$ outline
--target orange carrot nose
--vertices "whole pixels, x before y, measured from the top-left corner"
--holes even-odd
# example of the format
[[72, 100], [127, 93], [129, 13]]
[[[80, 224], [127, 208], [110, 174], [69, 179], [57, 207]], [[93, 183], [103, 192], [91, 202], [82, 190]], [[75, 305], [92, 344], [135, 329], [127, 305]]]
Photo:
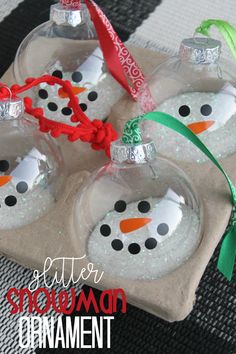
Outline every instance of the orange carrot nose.
[[210, 120], [208, 121], [202, 121], [194, 123], [187, 125], [187, 126], [193, 133], [197, 135], [198, 134], [203, 133], [201, 132], [205, 131], [211, 127], [215, 122], [216, 121]]
[[141, 228], [147, 224], [151, 222], [152, 219], [148, 218], [129, 218], [131, 219], [122, 220], [120, 223], [120, 229], [122, 233], [129, 233], [138, 229]]
[[11, 181], [12, 177], [13, 176], [0, 176], [0, 187], [1, 187], [5, 185], [9, 182]]
[[[79, 87], [74, 87], [76, 86], [72, 87], [72, 92], [73, 90], [74, 95], [77, 95], [87, 90], [85, 89], [87, 88]], [[68, 98], [68, 96], [67, 92], [65, 92], [63, 88], [61, 88], [58, 90], [58, 94], [60, 98]]]

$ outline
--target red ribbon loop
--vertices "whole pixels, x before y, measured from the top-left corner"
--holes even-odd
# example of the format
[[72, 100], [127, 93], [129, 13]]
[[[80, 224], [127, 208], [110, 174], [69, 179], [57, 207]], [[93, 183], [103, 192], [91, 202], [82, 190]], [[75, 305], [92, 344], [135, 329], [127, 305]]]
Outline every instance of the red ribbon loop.
[[[117, 34], [106, 16], [103, 12], [93, 0], [84, 0], [90, 14], [92, 20], [97, 32], [101, 48], [108, 68], [111, 74], [116, 80], [131, 96], [134, 100], [138, 101], [141, 86], [143, 87], [145, 98], [145, 103], [146, 107], [145, 110], [151, 110], [156, 106], [153, 100], [149, 89], [147, 85], [144, 86], [145, 81], [145, 77], [141, 69], [127, 48]], [[80, 1], [76, 0], [60, 0], [62, 5], [67, 8], [76, 9], [80, 8]]]
[[131, 54], [119, 37], [113, 28], [111, 24], [105, 15], [99, 7], [91, 0], [84, 0], [90, 13], [91, 18], [97, 31], [100, 44], [105, 59], [109, 70], [112, 75], [129, 94], [137, 101], [139, 90], [145, 80], [144, 74]]

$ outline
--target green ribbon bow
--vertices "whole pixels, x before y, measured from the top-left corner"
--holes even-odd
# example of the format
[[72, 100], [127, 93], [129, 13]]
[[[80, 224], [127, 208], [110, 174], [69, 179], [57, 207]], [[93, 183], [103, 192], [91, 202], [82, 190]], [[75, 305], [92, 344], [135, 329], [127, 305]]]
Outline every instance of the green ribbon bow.
[[225, 233], [221, 248], [217, 266], [220, 272], [222, 272], [228, 280], [232, 279], [236, 253], [236, 190], [228, 176], [217, 160], [197, 136], [187, 127], [177, 119], [165, 113], [159, 112], [152, 112], [145, 115], [132, 119], [126, 123], [122, 139], [125, 144], [138, 144], [142, 142], [142, 137], [140, 127], [140, 123], [144, 120], [148, 120], [156, 122], [177, 132], [189, 140], [196, 146], [212, 161], [225, 177], [229, 186], [231, 193], [231, 197], [233, 209], [228, 227]]
[[236, 29], [229, 23], [225, 21], [216, 19], [209, 19], [204, 21], [203, 21], [200, 25], [195, 31], [195, 33], [199, 33], [206, 36], [210, 37], [209, 31], [210, 27], [214, 26], [218, 27], [217, 28], [224, 38], [230, 49], [235, 59], [236, 59]]

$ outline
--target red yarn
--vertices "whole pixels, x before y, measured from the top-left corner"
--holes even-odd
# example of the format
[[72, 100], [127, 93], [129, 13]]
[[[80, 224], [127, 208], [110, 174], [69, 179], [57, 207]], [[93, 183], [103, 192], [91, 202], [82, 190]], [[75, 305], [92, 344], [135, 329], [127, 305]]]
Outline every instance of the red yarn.
[[60, 0], [61, 5], [65, 8], [68, 9], [70, 9], [79, 10], [81, 6], [81, 0]]
[[69, 141], [73, 142], [79, 139], [84, 142], [90, 143], [92, 148], [95, 150], [104, 150], [108, 157], [110, 157], [110, 146], [111, 142], [117, 139], [118, 135], [110, 123], [104, 123], [100, 120], [96, 119], [92, 122], [82, 110], [78, 102], [78, 98], [74, 95], [70, 81], [65, 81], [56, 77], [48, 75], [37, 78], [29, 78], [25, 80], [26, 84], [22, 86], [16, 84], [11, 86], [10, 89], [0, 83], [0, 99], [13, 98], [26, 91], [42, 83], [46, 83], [49, 85], [60, 85], [67, 94], [69, 98], [69, 102], [68, 106], [72, 108], [74, 114], [72, 116], [74, 122], [79, 122], [79, 124], [75, 127], [62, 123], [51, 120], [44, 116], [44, 112], [42, 108], [34, 108], [32, 104], [32, 99], [28, 97], [24, 97], [25, 112], [36, 118], [39, 123], [40, 131], [46, 133], [50, 133], [52, 137], [57, 138], [62, 135], [67, 135]]
[[117, 140], [118, 136], [117, 132], [114, 130], [113, 126], [109, 123], [105, 123], [100, 120], [94, 120], [90, 123], [92, 124], [92, 129], [88, 129], [84, 127], [80, 124], [74, 132], [74, 133], [69, 135], [68, 138], [71, 142], [75, 141], [79, 139], [84, 142], [86, 142], [90, 143], [92, 148], [95, 150], [104, 150], [107, 156], [110, 157], [110, 148], [111, 142]]

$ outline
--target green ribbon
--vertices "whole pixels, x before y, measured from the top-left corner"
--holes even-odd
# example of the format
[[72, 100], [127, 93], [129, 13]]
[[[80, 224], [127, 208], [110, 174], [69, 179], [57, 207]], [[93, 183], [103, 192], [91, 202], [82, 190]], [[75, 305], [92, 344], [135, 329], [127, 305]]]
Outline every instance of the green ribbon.
[[235, 59], [236, 59], [236, 29], [229, 23], [225, 21], [216, 19], [209, 19], [204, 21], [203, 21], [199, 27], [195, 30], [195, 33], [199, 33], [206, 36], [210, 37], [209, 31], [210, 27], [214, 26], [218, 27], [217, 28], [224, 38], [230, 49]]
[[162, 112], [151, 112], [145, 115], [140, 116], [131, 120], [126, 123], [122, 139], [125, 144], [140, 144], [142, 141], [142, 136], [140, 128], [140, 123], [144, 120], [153, 121], [171, 129], [188, 139], [190, 141], [208, 157], [222, 173], [226, 178], [231, 194], [233, 209], [228, 227], [224, 236], [221, 248], [217, 266], [220, 272], [222, 272], [228, 280], [232, 279], [236, 253], [236, 190], [227, 174], [214, 156], [197, 136], [186, 126], [174, 117]]

